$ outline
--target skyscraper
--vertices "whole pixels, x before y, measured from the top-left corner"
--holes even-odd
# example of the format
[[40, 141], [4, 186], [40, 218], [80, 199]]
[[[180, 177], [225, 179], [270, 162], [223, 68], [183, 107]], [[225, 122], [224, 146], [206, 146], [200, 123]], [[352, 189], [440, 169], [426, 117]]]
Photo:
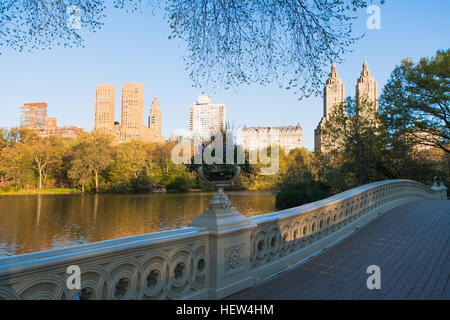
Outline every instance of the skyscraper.
[[160, 104], [157, 98], [158, 97], [155, 97], [153, 102], [152, 103], [149, 114], [149, 121], [148, 126], [155, 141], [160, 141], [162, 140], [161, 129], [161, 117]]
[[337, 71], [336, 64], [333, 62], [330, 75], [326, 82], [323, 92], [323, 99], [324, 117], [328, 117], [332, 112], [334, 107], [339, 104], [344, 103], [345, 99], [345, 87], [343, 83], [341, 78], [339, 78]]
[[127, 130], [136, 131], [136, 129], [142, 128], [144, 124], [143, 120], [144, 102], [144, 92], [142, 83], [128, 83], [123, 85], [122, 92], [122, 105], [121, 124], [123, 129]]
[[120, 137], [120, 142], [125, 142], [135, 140], [145, 140], [148, 128], [144, 126], [143, 116], [144, 106], [144, 92], [142, 83], [126, 83], [122, 89], [122, 107], [121, 114]]
[[225, 104], [212, 104], [210, 96], [199, 96], [198, 101], [193, 103], [190, 107], [190, 131], [193, 137], [202, 140], [209, 140], [214, 132], [225, 130]]
[[32, 129], [36, 129], [45, 128], [46, 124], [47, 112], [47, 103], [25, 103], [21, 109], [21, 113], [20, 126], [26, 128]]
[[115, 96], [115, 90], [113, 85], [98, 85], [96, 90], [95, 101], [95, 111], [94, 130], [105, 129], [111, 129], [114, 125]]
[[323, 93], [323, 110], [324, 114], [322, 118], [314, 132], [314, 147], [315, 151], [323, 151], [323, 138], [321, 135], [321, 129], [324, 125], [327, 119], [333, 111], [336, 106], [345, 102], [345, 87], [343, 83], [341, 78], [339, 78], [337, 71], [336, 64], [333, 62], [330, 75], [326, 82]]
[[356, 90], [356, 95], [357, 111], [362, 101], [367, 100], [367, 102], [371, 104], [372, 114], [376, 114], [378, 111], [378, 84], [370, 74], [369, 68], [366, 60], [364, 60], [363, 66], [360, 77], [357, 79]]
[[156, 97], [150, 110], [149, 121], [149, 128], [144, 123], [144, 92], [142, 83], [126, 83], [122, 89], [121, 123], [114, 121], [114, 104], [115, 98], [114, 87], [111, 85], [100, 85], [97, 87], [95, 101], [95, 117], [94, 130], [98, 130], [102, 129], [106, 130], [116, 138], [118, 142], [127, 142], [135, 140], [150, 142], [162, 142], [163, 138], [161, 134], [161, 117], [160, 104]]

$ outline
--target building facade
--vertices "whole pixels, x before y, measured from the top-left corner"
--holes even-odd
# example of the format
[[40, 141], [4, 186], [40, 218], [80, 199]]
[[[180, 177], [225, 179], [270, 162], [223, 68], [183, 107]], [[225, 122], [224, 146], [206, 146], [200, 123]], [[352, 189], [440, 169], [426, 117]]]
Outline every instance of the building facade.
[[370, 74], [370, 70], [369, 70], [367, 61], [365, 59], [363, 66], [360, 76], [357, 80], [356, 88], [356, 95], [357, 111], [359, 110], [362, 102], [368, 103], [367, 110], [372, 116], [378, 112], [378, 84]]
[[97, 87], [95, 101], [95, 115], [94, 130], [101, 130], [109, 133], [114, 136], [119, 143], [129, 142], [135, 140], [149, 142], [162, 142], [164, 139], [161, 134], [161, 117], [160, 104], [156, 97], [152, 104], [149, 117], [148, 126], [144, 125], [144, 89], [142, 83], [125, 83], [122, 89], [121, 106], [121, 122], [114, 122], [114, 87], [111, 85], [100, 85]]
[[243, 149], [250, 150], [260, 150], [269, 147], [273, 143], [277, 144], [280, 147], [287, 153], [296, 148], [303, 148], [303, 132], [299, 123], [295, 126], [264, 127], [248, 127], [244, 126], [241, 133], [241, 140]]
[[330, 74], [323, 91], [323, 116], [317, 127], [314, 132], [314, 147], [315, 151], [324, 152], [324, 143], [323, 138], [321, 135], [321, 131], [327, 119], [333, 111], [336, 106], [345, 103], [345, 87], [341, 79], [338, 74], [336, 65], [333, 61]]
[[192, 137], [204, 141], [210, 140], [211, 136], [218, 131], [221, 131], [225, 130], [225, 104], [212, 104], [210, 96], [199, 96], [198, 101], [193, 103], [190, 107], [190, 133]]
[[113, 127], [114, 123], [115, 101], [115, 90], [113, 85], [99, 85], [96, 90], [95, 97], [95, 111], [94, 130], [109, 129]]
[[161, 141], [163, 140], [161, 131], [162, 115], [160, 109], [160, 104], [157, 98], [158, 97], [155, 97], [153, 102], [152, 103], [149, 114], [148, 126], [155, 141]]
[[[324, 138], [321, 132], [334, 107], [337, 105], [345, 103], [345, 87], [338, 75], [336, 66], [333, 62], [330, 75], [324, 88], [324, 98], [323, 102], [324, 108], [324, 114], [314, 132], [314, 150], [317, 152], [327, 152], [325, 145], [331, 145], [332, 142], [324, 141]], [[368, 102], [371, 108], [365, 108], [370, 114], [366, 116], [375, 115], [378, 111], [378, 86], [374, 79], [370, 74], [367, 61], [365, 59], [360, 76], [357, 80], [356, 88], [356, 100], [357, 112], [361, 108], [362, 102]]]
[[45, 128], [46, 124], [47, 114], [47, 103], [40, 102], [42, 103], [26, 103], [21, 107], [20, 126], [24, 128], [34, 129]]
[[58, 127], [56, 118], [47, 117], [47, 103], [26, 103], [21, 109], [21, 127], [30, 129], [35, 130], [38, 135], [42, 137], [57, 136], [67, 138], [75, 138], [80, 136], [84, 133], [84, 129], [73, 126]]

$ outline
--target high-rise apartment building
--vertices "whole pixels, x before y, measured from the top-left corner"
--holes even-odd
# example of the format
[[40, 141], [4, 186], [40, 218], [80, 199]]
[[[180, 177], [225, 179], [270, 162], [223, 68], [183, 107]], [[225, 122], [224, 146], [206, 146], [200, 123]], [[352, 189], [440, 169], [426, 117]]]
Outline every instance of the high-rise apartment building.
[[157, 98], [158, 97], [155, 97], [153, 102], [152, 103], [149, 114], [149, 121], [148, 126], [155, 141], [160, 141], [162, 140], [161, 127], [161, 119], [162, 115], [160, 109], [160, 104]]
[[34, 129], [45, 128], [47, 119], [47, 103], [27, 103], [22, 106], [21, 111], [20, 126], [25, 128]]
[[216, 132], [225, 130], [225, 104], [212, 104], [210, 96], [199, 96], [198, 101], [193, 103], [190, 107], [190, 131], [193, 137], [204, 141], [210, 139], [212, 135]]
[[341, 104], [345, 102], [345, 87], [342, 81], [337, 72], [336, 64], [333, 62], [330, 75], [326, 82], [323, 92], [323, 99], [324, 117], [328, 117], [332, 112], [335, 106]]
[[122, 89], [121, 122], [114, 122], [114, 87], [111, 85], [100, 85], [97, 87], [95, 101], [95, 119], [94, 130], [106, 130], [116, 137], [118, 142], [127, 142], [135, 140], [150, 142], [160, 142], [164, 140], [161, 134], [161, 114], [159, 102], [156, 97], [150, 110], [149, 121], [149, 128], [144, 123], [144, 91], [142, 83], [126, 83]]
[[357, 110], [362, 101], [366, 100], [370, 105], [372, 114], [376, 114], [378, 111], [378, 84], [370, 74], [369, 68], [366, 60], [365, 59], [363, 66], [360, 77], [357, 79], [356, 90], [356, 96]]
[[111, 129], [114, 124], [115, 98], [115, 90], [113, 85], [98, 85], [96, 90], [95, 97], [95, 111], [94, 130], [107, 129]]
[[333, 111], [336, 106], [345, 102], [345, 87], [342, 81], [337, 72], [337, 68], [335, 63], [333, 62], [330, 75], [326, 82], [323, 92], [323, 111], [324, 115], [314, 132], [314, 145], [315, 151], [323, 151], [323, 138], [321, 135], [321, 129], [324, 125], [326, 120], [330, 115]]
[[122, 92], [122, 102], [121, 125], [123, 130], [128, 130], [131, 132], [135, 132], [144, 126], [143, 118], [144, 104], [144, 92], [142, 83], [129, 83], [123, 85]]
[[268, 147], [273, 143], [277, 144], [280, 147], [287, 153], [291, 150], [297, 148], [303, 148], [303, 132], [299, 123], [295, 126], [264, 127], [244, 127], [241, 133], [241, 138], [243, 149], [250, 150], [260, 150]]
[[34, 130], [38, 135], [43, 137], [50, 136], [58, 136], [68, 138], [74, 138], [78, 137], [84, 133], [84, 129], [71, 126], [57, 127], [57, 119], [53, 118], [47, 117], [47, 103], [28, 103], [21, 107], [21, 127], [30, 129]]

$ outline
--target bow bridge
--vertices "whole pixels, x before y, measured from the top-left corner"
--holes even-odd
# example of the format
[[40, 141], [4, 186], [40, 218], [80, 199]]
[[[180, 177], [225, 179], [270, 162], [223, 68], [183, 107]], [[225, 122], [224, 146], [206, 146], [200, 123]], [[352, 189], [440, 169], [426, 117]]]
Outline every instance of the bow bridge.
[[[210, 202], [210, 206], [187, 227], [178, 229], [4, 258], [0, 259], [0, 299], [265, 299], [426, 298], [449, 298], [449, 254], [450, 207], [445, 186], [435, 186], [431, 188], [417, 182], [406, 180], [388, 180], [362, 186], [310, 204], [259, 216], [248, 218], [235, 210], [224, 193], [220, 189]], [[368, 290], [365, 280], [371, 275], [366, 272], [368, 265], [378, 265], [381, 271], [381, 290]], [[67, 284], [69, 279], [68, 266], [78, 266], [81, 273], [81, 288], [70, 290]]]

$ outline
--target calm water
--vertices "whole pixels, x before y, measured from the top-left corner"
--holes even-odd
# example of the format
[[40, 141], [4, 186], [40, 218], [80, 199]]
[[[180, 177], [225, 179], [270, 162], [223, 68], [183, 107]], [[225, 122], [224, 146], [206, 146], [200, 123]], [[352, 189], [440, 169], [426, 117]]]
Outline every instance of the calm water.
[[[160, 231], [185, 226], [204, 210], [208, 205], [214, 193], [153, 193], [155, 194], [115, 195], [108, 194], [94, 195], [36, 195], [0, 196], [0, 257], [15, 255], [46, 250], [74, 245]], [[242, 213], [248, 216], [257, 215], [276, 211], [274, 196], [271, 192], [232, 191], [227, 193], [234, 206]]]

